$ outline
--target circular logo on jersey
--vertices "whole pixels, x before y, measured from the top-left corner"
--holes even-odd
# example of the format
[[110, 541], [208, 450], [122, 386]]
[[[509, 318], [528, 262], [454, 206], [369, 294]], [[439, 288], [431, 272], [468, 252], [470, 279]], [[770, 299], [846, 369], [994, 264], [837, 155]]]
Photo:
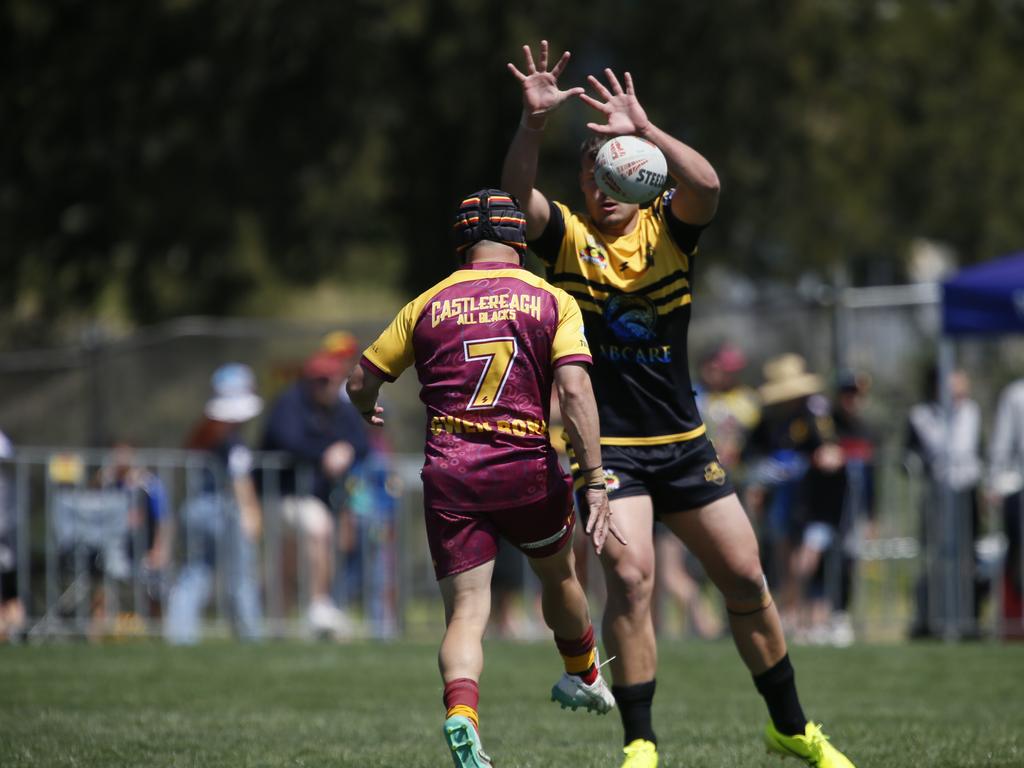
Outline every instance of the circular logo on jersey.
[[604, 310], [604, 319], [608, 328], [622, 341], [647, 341], [656, 339], [657, 310], [653, 302], [644, 296], [629, 294], [615, 294], [607, 300]]

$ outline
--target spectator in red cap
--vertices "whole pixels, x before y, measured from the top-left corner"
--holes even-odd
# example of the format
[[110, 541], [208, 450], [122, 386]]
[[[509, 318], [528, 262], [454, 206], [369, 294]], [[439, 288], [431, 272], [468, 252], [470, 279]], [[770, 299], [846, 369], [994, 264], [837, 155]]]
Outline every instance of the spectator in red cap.
[[[272, 407], [264, 431], [262, 446], [264, 450], [288, 452], [294, 464], [280, 475], [283, 520], [299, 532], [310, 567], [310, 599], [307, 616], [310, 628], [316, 635], [337, 636], [349, 631], [349, 621], [331, 598], [330, 587], [334, 571], [335, 535], [338, 517], [344, 505], [345, 480], [353, 467], [367, 453], [368, 441], [361, 417], [351, 404], [338, 395], [351, 366], [356, 343], [327, 345], [333, 335], [329, 335], [324, 344], [305, 361], [300, 378], [280, 395]], [[334, 341], [344, 342], [343, 338], [335, 336]]]

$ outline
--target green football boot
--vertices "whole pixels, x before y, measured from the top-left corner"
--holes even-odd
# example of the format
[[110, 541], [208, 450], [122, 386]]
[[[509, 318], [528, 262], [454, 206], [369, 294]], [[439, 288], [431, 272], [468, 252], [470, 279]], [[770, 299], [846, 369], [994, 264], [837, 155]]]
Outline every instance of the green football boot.
[[494, 768], [491, 759], [483, 750], [479, 734], [472, 721], [462, 715], [455, 715], [446, 719], [443, 730], [444, 735], [453, 757], [455, 768]]

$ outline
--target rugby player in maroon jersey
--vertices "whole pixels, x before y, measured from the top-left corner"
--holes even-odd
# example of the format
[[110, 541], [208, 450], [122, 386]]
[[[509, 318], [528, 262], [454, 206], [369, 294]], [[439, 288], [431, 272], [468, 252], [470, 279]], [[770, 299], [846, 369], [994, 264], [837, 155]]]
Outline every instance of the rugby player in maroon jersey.
[[501, 190], [485, 189], [466, 197], [456, 215], [453, 232], [462, 263], [458, 270], [407, 304], [388, 327], [366, 350], [347, 387], [352, 401], [371, 425], [383, 425], [383, 409], [376, 404], [380, 387], [414, 365], [421, 385], [420, 397], [426, 408], [425, 461], [422, 473], [427, 537], [445, 608], [446, 630], [439, 654], [446, 711], [444, 731], [456, 768], [482, 768], [492, 763], [481, 747], [478, 711], [479, 679], [483, 666], [482, 640], [490, 611], [490, 585], [499, 535], [521, 550], [542, 583], [542, 612], [564, 661], [565, 673], [552, 690], [552, 699], [568, 707], [607, 713], [615, 703], [600, 673], [596, 645], [585, 594], [576, 576], [571, 542], [575, 521], [571, 478], [561, 469], [547, 429], [552, 387], [556, 391], [567, 430], [586, 477], [587, 532], [599, 554], [609, 533], [625, 546], [609, 510], [600, 456], [598, 415], [587, 369], [592, 360], [575, 299], [521, 267], [525, 249], [525, 220], [514, 198]]

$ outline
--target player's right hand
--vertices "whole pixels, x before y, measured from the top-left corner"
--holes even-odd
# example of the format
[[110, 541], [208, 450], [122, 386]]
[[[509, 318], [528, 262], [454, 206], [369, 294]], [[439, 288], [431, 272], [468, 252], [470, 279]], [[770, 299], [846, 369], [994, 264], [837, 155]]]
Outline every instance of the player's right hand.
[[586, 530], [587, 535], [591, 537], [596, 554], [601, 555], [609, 532], [624, 546], [628, 543], [612, 519], [612, 514], [606, 490], [587, 488], [585, 497], [588, 505], [589, 515]]
[[521, 72], [511, 61], [506, 65], [512, 74], [521, 83], [523, 90], [523, 101], [524, 119], [532, 117], [539, 119], [555, 109], [567, 100], [584, 92], [585, 88], [579, 87], [562, 90], [558, 87], [558, 78], [567, 64], [571, 56], [569, 51], [564, 52], [551, 71], [547, 71], [549, 56], [548, 41], [541, 40], [539, 52], [539, 62], [535, 65], [530, 45], [523, 45], [526, 73]]
[[369, 425], [379, 427], [384, 425], [383, 415], [384, 411], [383, 407], [375, 404], [369, 411], [361, 412], [361, 416]]

